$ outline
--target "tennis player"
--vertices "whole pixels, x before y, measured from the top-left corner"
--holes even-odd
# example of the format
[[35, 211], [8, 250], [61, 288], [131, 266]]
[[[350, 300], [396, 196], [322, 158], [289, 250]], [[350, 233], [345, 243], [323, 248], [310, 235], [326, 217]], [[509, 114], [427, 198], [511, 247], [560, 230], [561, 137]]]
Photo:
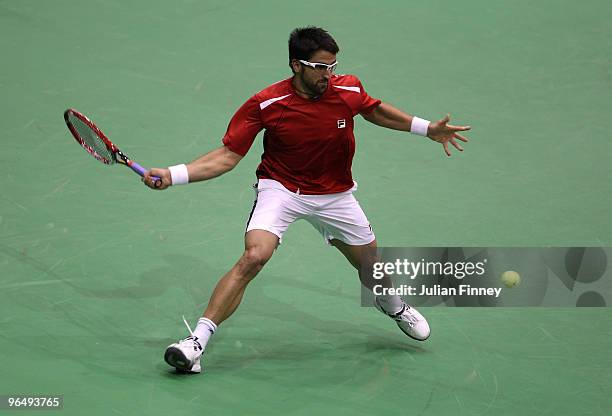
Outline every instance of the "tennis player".
[[[368, 95], [356, 75], [336, 75], [338, 45], [329, 33], [318, 27], [296, 28], [289, 37], [289, 65], [294, 75], [264, 89], [247, 100], [235, 113], [222, 140], [222, 146], [187, 164], [172, 166], [166, 169], [151, 169], [143, 179], [147, 186], [160, 190], [173, 186], [212, 179], [233, 169], [247, 153], [258, 133], [264, 129], [262, 158], [257, 170], [256, 199], [246, 224], [244, 252], [235, 265], [218, 281], [207, 306], [193, 331], [188, 327], [190, 336], [168, 347], [164, 358], [168, 364], [182, 371], [197, 373], [201, 372], [201, 357], [211, 336], [222, 322], [232, 315], [240, 303], [247, 286], [269, 260], [281, 241], [284, 233], [295, 220], [304, 219], [314, 226], [329, 244], [337, 248], [358, 271], [376, 261], [376, 239], [368, 220], [353, 194], [357, 187], [352, 177], [351, 166], [355, 150], [354, 117], [359, 115], [374, 124], [423, 136], [441, 144], [446, 154], [450, 156], [449, 144], [462, 151], [459, 141], [469, 141], [458, 132], [469, 130], [470, 126], [452, 126], [448, 115], [435, 123], [410, 115]], [[426, 319], [414, 308], [395, 295], [375, 296], [376, 308], [394, 320], [403, 332], [414, 339], [424, 341], [430, 336], [430, 329]], [[362, 283], [371, 289], [373, 285], [371, 279], [359, 273]], [[161, 177], [162, 185], [156, 188], [150, 176]]]

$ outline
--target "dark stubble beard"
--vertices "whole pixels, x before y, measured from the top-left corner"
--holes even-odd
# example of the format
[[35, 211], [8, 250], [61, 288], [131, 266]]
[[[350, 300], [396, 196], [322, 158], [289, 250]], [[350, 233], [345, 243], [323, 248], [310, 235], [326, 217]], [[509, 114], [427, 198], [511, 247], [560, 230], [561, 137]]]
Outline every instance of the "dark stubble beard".
[[324, 81], [313, 83], [307, 82], [302, 76], [301, 80], [303, 85], [306, 90], [305, 92], [313, 98], [316, 98], [322, 95], [326, 91], [329, 81]]

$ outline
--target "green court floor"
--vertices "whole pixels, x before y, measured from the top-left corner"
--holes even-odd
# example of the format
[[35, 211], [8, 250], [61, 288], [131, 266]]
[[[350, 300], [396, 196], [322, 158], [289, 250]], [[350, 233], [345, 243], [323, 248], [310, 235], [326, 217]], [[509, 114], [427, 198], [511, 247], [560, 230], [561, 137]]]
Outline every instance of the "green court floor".
[[612, 89], [612, 7], [605, 1], [382, 1], [141, 1], [93, 0], [89, 2], [0, 0], [0, 145], [0, 178], [0, 394], [63, 394], [65, 415], [267, 415], [390, 414], [423, 415], [609, 415], [612, 408], [612, 315], [608, 308], [422, 308], [433, 330], [427, 343], [413, 342], [373, 308], [360, 308], [360, 286], [350, 265], [304, 221], [291, 227], [274, 257], [250, 286], [238, 312], [221, 326], [206, 350], [204, 375], [178, 376], [163, 361], [164, 347], [187, 334], [181, 316], [195, 323], [217, 280], [241, 254], [244, 226], [253, 201], [254, 171], [263, 150], [259, 139], [237, 169], [216, 180], [160, 192], [149, 191], [129, 169], [99, 165], [73, 142], [61, 117], [68, 106], [88, 114], [124, 151], [146, 166], [166, 166], [190, 160], [218, 146], [232, 113], [255, 92], [291, 74], [287, 65], [287, 38], [292, 28], [312, 24], [327, 28], [340, 44], [339, 72], [357, 74], [369, 94], [422, 117], [435, 120], [450, 112], [454, 123], [473, 125], [465, 152], [446, 158], [440, 146], [424, 139], [356, 121], [357, 154], [352, 168], [360, 189], [355, 193], [371, 222], [381, 246], [612, 246], [610, 100]]

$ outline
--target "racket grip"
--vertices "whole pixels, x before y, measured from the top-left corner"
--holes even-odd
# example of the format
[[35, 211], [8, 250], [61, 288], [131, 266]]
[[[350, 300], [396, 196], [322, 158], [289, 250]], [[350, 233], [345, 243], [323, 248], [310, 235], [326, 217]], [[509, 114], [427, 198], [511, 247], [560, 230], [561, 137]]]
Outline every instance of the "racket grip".
[[[129, 167], [134, 171], [140, 175], [142, 178], [147, 170], [134, 161], [130, 161]], [[162, 183], [160, 178], [155, 176], [150, 177], [154, 182], [156, 188], [161, 186]]]

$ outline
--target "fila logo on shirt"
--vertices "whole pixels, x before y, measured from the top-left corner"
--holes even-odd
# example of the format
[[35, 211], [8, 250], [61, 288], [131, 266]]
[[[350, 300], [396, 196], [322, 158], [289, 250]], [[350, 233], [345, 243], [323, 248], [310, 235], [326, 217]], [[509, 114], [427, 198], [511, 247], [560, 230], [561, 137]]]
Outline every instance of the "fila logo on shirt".
[[346, 123], [345, 119], [341, 119], [343, 120], [337, 120], [337, 126], [339, 129], [344, 128], [346, 127]]

